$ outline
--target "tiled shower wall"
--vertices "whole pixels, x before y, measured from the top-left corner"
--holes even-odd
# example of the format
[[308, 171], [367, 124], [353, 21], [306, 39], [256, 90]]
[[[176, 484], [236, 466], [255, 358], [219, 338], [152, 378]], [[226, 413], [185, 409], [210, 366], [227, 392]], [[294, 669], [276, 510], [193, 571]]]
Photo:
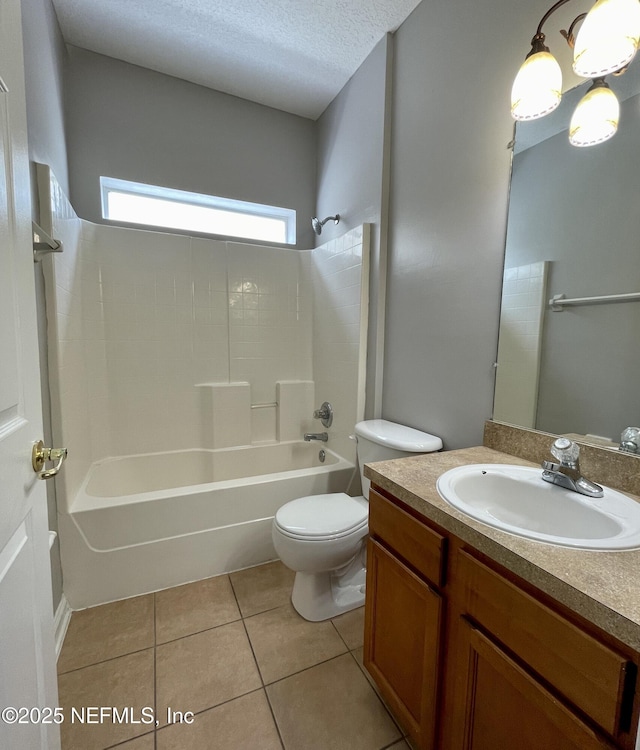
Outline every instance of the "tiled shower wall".
[[[59, 509], [69, 508], [92, 461], [110, 456], [276, 440], [280, 431], [291, 437], [291, 408], [288, 425], [278, 423], [277, 398], [285, 393], [298, 411], [299, 432], [324, 429], [310, 414], [325, 399], [336, 407], [336, 419], [330, 431], [330, 447], [353, 460], [356, 446], [348, 438], [357, 419], [362, 417], [364, 387], [358, 383], [358, 362], [362, 360], [360, 341], [360, 282], [363, 256], [362, 227], [314, 251], [304, 252], [93, 224], [79, 220], [52, 176], [53, 234], [64, 241], [64, 253], [46, 260], [47, 298], [55, 443], [66, 446], [73, 460], [67, 461], [59, 498]], [[238, 402], [238, 414], [228, 407], [230, 394]], [[220, 391], [221, 384], [250, 384]]]
[[499, 338], [494, 409], [494, 419], [525, 427], [535, 428], [542, 338], [549, 261], [540, 261], [535, 263], [504, 269], [503, 290]]
[[287, 249], [262, 247], [83, 223], [81, 266], [84, 270], [82, 289], [91, 311], [84, 319], [93, 321], [87, 336], [87, 366], [96, 391], [90, 397], [103, 403], [95, 423], [111, 425], [107, 434], [93, 436], [95, 457], [212, 446], [210, 425], [212, 414], [211, 393], [198, 384], [246, 382], [250, 385], [250, 404], [258, 407], [252, 442], [275, 439], [276, 381], [312, 378], [311, 322], [310, 290], [300, 280], [298, 252]]
[[[329, 399], [334, 409], [334, 421], [330, 431], [330, 445], [339, 454], [355, 460], [355, 442], [348, 437], [353, 435], [355, 422], [364, 419], [366, 349], [360, 342], [366, 341], [368, 313], [368, 283], [361, 283], [363, 278], [368, 280], [369, 252], [369, 225], [363, 225], [305, 254], [305, 268], [309, 268], [313, 290], [313, 378], [315, 382], [315, 394], [318, 404]], [[323, 429], [318, 422], [317, 429]]]

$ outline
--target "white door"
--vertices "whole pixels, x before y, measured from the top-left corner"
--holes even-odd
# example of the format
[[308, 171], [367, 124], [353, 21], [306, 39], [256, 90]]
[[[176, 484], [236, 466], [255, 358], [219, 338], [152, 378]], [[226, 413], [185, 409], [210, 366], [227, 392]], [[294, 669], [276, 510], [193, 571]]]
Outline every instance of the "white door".
[[[49, 712], [39, 713], [38, 709], [55, 708], [57, 697], [45, 482], [38, 479], [31, 465], [31, 445], [42, 437], [42, 428], [31, 228], [29, 170], [26, 143], [26, 125], [20, 8], [20, 0], [0, 0], [0, 747], [7, 750], [59, 749], [59, 727], [54, 723], [42, 723]], [[37, 709], [27, 715], [22, 709]]]

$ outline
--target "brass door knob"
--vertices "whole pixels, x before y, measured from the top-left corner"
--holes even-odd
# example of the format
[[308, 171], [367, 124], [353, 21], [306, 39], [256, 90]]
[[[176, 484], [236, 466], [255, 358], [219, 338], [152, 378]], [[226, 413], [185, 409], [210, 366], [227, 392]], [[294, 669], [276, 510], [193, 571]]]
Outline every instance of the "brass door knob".
[[[68, 452], [66, 448], [61, 449], [49, 448], [44, 447], [44, 443], [41, 440], [33, 445], [32, 454], [32, 466], [39, 479], [46, 480], [58, 474], [64, 460], [66, 459]], [[46, 462], [53, 462], [54, 466], [51, 469], [43, 470]]]

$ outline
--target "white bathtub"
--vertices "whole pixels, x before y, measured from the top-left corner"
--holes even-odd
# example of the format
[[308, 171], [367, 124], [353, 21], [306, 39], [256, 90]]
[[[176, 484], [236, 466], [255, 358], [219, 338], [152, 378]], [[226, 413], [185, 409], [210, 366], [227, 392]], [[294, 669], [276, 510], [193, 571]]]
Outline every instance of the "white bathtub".
[[289, 500], [305, 495], [347, 490], [356, 466], [325, 448], [325, 463], [319, 461], [320, 446], [316, 443], [293, 442], [213, 450], [190, 450], [103, 459], [92, 465], [68, 514], [60, 517], [66, 597], [74, 610], [173, 586], [265, 562], [276, 558], [271, 539], [271, 521], [277, 509]]

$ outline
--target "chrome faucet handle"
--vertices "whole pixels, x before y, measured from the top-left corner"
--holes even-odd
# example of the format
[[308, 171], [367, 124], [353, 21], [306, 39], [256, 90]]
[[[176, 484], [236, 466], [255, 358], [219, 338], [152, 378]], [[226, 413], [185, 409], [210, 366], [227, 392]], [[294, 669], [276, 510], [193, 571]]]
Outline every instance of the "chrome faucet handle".
[[578, 466], [579, 461], [580, 447], [574, 442], [566, 438], [557, 438], [554, 442], [550, 450], [551, 454], [561, 463], [561, 465], [573, 468]]
[[316, 419], [320, 419], [323, 425], [323, 426], [327, 428], [331, 426], [333, 419], [333, 408], [329, 402], [326, 401], [322, 403], [321, 407], [313, 412], [313, 417]]
[[626, 452], [638, 454], [640, 451], [640, 428], [634, 427], [628, 427], [623, 431], [621, 436], [619, 450]]

